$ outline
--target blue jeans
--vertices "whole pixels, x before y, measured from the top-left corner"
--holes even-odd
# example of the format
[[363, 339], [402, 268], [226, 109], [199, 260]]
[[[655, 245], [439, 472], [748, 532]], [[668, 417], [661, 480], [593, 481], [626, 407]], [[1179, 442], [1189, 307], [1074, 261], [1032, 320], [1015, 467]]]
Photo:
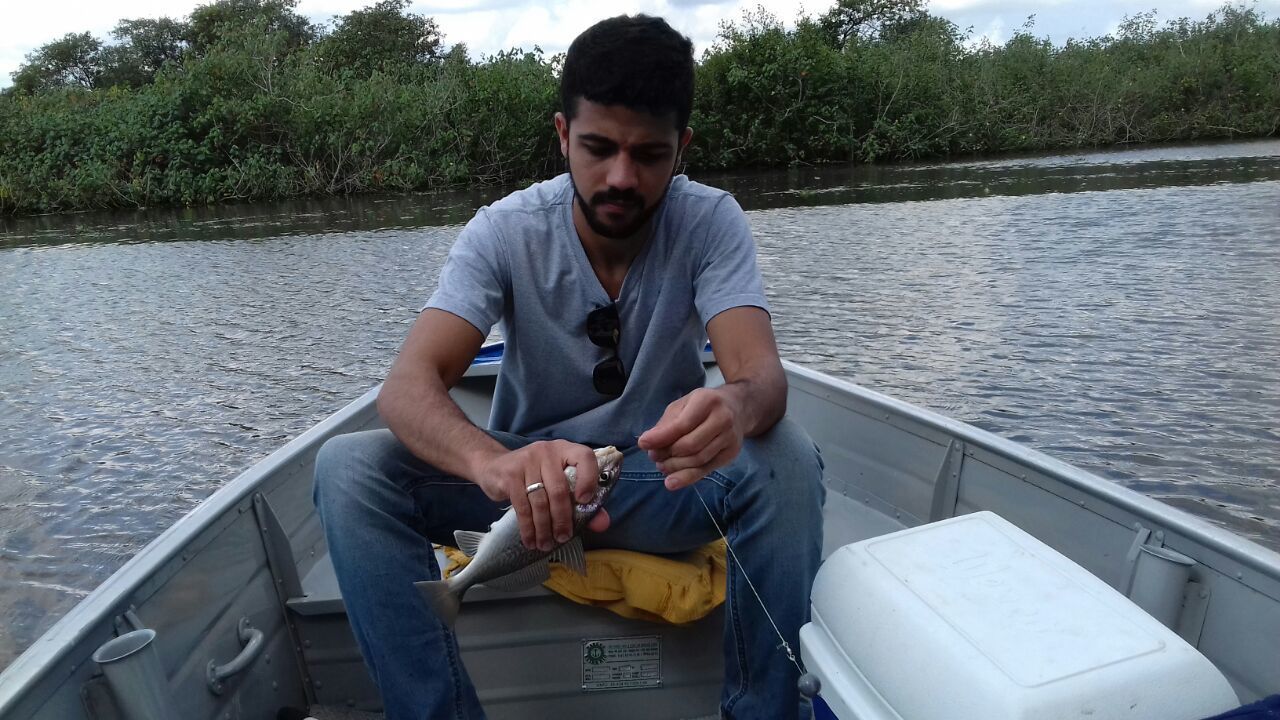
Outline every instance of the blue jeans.
[[[725, 718], [774, 720], [807, 716], [810, 708], [798, 695], [796, 669], [781, 651], [776, 633], [747, 581], [747, 576], [798, 657], [798, 631], [809, 618], [809, 594], [820, 560], [822, 537], [822, 462], [815, 446], [799, 425], [785, 418], [766, 434], [746, 441], [736, 460], [695, 484], [715, 518], [714, 524], [693, 488], [668, 492], [651, 460], [635, 447], [626, 451], [621, 477], [606, 506], [612, 519], [609, 530], [583, 538], [588, 548], [617, 547], [653, 553], [684, 552], [719, 538], [718, 522], [737, 556], [729, 556], [723, 649], [725, 674], [720, 711]], [[430, 543], [453, 544], [454, 529], [484, 530], [501, 515], [504, 505], [490, 501], [474, 483], [441, 473], [412, 454], [387, 430], [376, 430], [334, 437], [321, 448], [316, 461], [315, 499], [353, 631], [371, 673], [380, 690], [388, 720], [459, 720], [485, 717], [459, 655], [454, 634], [430, 613], [412, 583], [441, 575]], [[489, 433], [512, 449], [530, 442], [513, 434]]]

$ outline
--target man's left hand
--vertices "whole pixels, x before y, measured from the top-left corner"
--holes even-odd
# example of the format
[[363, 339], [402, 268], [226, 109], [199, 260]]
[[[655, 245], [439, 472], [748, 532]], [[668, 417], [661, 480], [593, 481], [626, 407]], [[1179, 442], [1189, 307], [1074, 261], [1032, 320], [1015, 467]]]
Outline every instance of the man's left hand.
[[670, 491], [691, 485], [717, 469], [730, 463], [740, 451], [745, 433], [741, 411], [731, 393], [722, 388], [700, 388], [669, 404], [658, 423], [639, 437], [637, 443], [657, 465], [658, 469], [666, 475], [665, 484]]

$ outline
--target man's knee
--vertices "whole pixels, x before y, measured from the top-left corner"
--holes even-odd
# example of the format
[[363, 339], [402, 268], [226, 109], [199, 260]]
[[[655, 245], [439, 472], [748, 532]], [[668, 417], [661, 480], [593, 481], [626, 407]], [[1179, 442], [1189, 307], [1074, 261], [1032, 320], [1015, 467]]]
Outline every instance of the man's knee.
[[783, 473], [820, 485], [824, 463], [816, 445], [801, 425], [788, 417], [783, 417], [772, 429], [757, 438], [748, 441], [748, 446], [753, 454], [754, 461], [776, 474]]
[[341, 502], [342, 497], [350, 497], [354, 489], [353, 485], [362, 473], [361, 469], [377, 465], [377, 459], [371, 455], [376, 453], [378, 444], [368, 431], [334, 436], [326, 441], [316, 454], [314, 476], [313, 501], [323, 514], [326, 506]]
[[825, 498], [823, 482], [823, 462], [818, 448], [800, 424], [785, 416], [772, 428], [761, 436], [748, 440], [746, 448], [757, 475], [764, 481], [775, 502], [782, 502], [801, 514], [816, 515], [815, 520], [820, 519], [820, 511]]

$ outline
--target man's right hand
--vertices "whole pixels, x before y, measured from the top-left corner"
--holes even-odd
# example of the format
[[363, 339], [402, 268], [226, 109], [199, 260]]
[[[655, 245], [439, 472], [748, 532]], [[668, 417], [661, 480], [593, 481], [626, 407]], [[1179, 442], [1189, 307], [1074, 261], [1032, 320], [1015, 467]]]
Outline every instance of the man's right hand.
[[[522, 541], [527, 548], [548, 552], [554, 547], [568, 541], [572, 537], [574, 502], [587, 502], [595, 493], [598, 485], [599, 467], [592, 448], [563, 440], [536, 442], [521, 448], [494, 456], [483, 463], [474, 475], [475, 481], [492, 501], [510, 501], [517, 515]], [[608, 516], [602, 510], [590, 524], [591, 530], [600, 531], [608, 526]], [[572, 496], [564, 470], [571, 465], [576, 468], [576, 487]], [[543, 489], [528, 493], [525, 488], [536, 483], [542, 483]]]

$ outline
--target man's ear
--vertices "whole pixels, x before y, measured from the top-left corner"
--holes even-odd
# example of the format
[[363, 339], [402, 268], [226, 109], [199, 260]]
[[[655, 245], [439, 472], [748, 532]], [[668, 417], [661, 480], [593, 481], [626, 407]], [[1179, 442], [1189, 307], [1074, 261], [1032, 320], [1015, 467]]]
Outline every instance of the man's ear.
[[686, 150], [693, 136], [693, 129], [687, 126], [682, 133], [678, 143], [675, 164], [673, 168], [673, 176], [677, 172], [684, 161]]
[[560, 147], [562, 155], [567, 159], [569, 152], [569, 122], [563, 112], [557, 112], [554, 117], [554, 123], [560, 142]]

